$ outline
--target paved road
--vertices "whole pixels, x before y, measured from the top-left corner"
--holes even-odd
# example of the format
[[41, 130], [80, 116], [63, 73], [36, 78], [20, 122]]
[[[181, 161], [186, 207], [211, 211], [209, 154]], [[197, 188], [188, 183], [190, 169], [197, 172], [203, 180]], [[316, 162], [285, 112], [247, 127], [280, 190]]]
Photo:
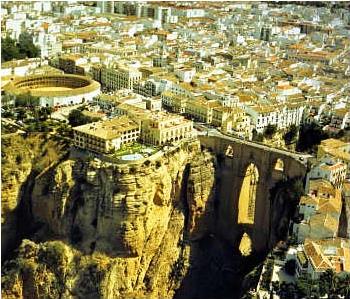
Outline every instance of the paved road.
[[262, 150], [271, 151], [282, 155], [291, 157], [302, 162], [306, 162], [308, 158], [314, 157], [312, 155], [308, 154], [301, 153], [288, 151], [287, 150], [279, 149], [251, 141], [245, 140], [235, 137], [226, 135], [214, 129], [209, 129], [204, 135], [202, 131], [199, 135], [206, 136], [211, 136], [220, 138], [232, 141], [236, 143], [238, 143], [262, 149]]

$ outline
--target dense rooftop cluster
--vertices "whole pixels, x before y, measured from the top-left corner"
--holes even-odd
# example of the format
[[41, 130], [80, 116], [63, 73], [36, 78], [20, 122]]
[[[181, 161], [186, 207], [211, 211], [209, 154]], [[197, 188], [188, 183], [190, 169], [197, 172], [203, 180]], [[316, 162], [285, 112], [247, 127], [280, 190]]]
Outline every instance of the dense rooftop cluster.
[[293, 233], [299, 245], [290, 255], [291, 259], [305, 258], [310, 263], [299, 262], [298, 274], [306, 272], [316, 280], [325, 269], [341, 272], [349, 268], [349, 239], [326, 240], [338, 237], [342, 198], [349, 203], [350, 147], [348, 140], [334, 139], [348, 134], [350, 127], [350, 12], [348, 3], [314, 5], [269, 2], [185, 2], [55, 1], [2, 2], [1, 13], [2, 38], [11, 48], [29, 35], [31, 43], [40, 49], [39, 57], [5, 61], [1, 68], [2, 93], [9, 94], [2, 102], [3, 107], [18, 105], [18, 99], [10, 95], [14, 82], [20, 82], [33, 75], [61, 78], [68, 74], [85, 76], [93, 86], [102, 85], [83, 97], [62, 98], [53, 100], [40, 98], [40, 106], [49, 106], [56, 110], [52, 118], [67, 118], [62, 111], [71, 105], [79, 104], [90, 110], [83, 113], [97, 114], [99, 121], [75, 127], [73, 140], [76, 147], [102, 154], [109, 154], [137, 141], [160, 147], [197, 135], [214, 130], [218, 133], [261, 142], [290, 150], [307, 150], [318, 155], [310, 165], [305, 194], [300, 200], [299, 217], [294, 226]]

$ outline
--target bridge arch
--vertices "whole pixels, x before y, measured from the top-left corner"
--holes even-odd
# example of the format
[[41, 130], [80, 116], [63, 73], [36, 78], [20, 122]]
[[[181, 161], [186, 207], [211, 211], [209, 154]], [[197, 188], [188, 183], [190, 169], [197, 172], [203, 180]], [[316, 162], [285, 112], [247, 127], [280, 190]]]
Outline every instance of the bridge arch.
[[275, 171], [279, 171], [283, 172], [285, 167], [284, 162], [281, 158], [277, 158], [276, 162], [274, 164], [274, 169]]
[[231, 145], [228, 145], [226, 149], [225, 154], [227, 157], [232, 158], [234, 157], [234, 153], [233, 148]]
[[255, 215], [256, 195], [257, 187], [259, 180], [259, 172], [257, 167], [251, 162], [247, 167], [243, 175], [243, 179], [238, 202], [238, 223], [243, 224], [254, 224]]
[[239, 246], [239, 250], [243, 256], [249, 256], [251, 254], [252, 250], [252, 241], [248, 234], [245, 232], [244, 232], [241, 239]]

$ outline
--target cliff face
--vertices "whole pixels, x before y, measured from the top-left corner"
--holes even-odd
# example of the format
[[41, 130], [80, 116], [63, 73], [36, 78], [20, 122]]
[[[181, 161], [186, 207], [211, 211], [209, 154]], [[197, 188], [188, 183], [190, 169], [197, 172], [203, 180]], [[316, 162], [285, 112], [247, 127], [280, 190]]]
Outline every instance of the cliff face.
[[[48, 169], [36, 177], [30, 197], [31, 203], [32, 221], [43, 224], [42, 229], [35, 235], [35, 241], [45, 241], [50, 236], [61, 241], [49, 242], [37, 244], [31, 241], [23, 241], [19, 251], [19, 257], [5, 271], [3, 294], [4, 298], [17, 298], [18, 294], [26, 294], [24, 298], [113, 298], [122, 297], [129, 298], [147, 296], [154, 298], [172, 298], [175, 290], [188, 270], [190, 255], [190, 240], [200, 239], [211, 229], [213, 218], [213, 207], [215, 188], [214, 159], [208, 152], [201, 152], [199, 142], [189, 142], [168, 152], [163, 157], [136, 165], [120, 165], [94, 160], [68, 159], [56, 166]], [[45, 285], [39, 284], [44, 276], [49, 280]]]
[[2, 232], [2, 242], [1, 246], [2, 252], [2, 256], [7, 256], [16, 245], [16, 243], [20, 237], [18, 233], [21, 229], [18, 219], [23, 213], [22, 208], [25, 209], [25, 205], [22, 205], [24, 199], [32, 187], [32, 179], [45, 168], [61, 159], [66, 153], [66, 145], [64, 141], [55, 140], [44, 134], [39, 134], [27, 136], [12, 134], [6, 137], [2, 137], [2, 157], [1, 161], [2, 167], [2, 197], [1, 218], [2, 224], [1, 228]]
[[[33, 136], [6, 141], [6, 147], [3, 151], [3, 196], [2, 217], [3, 243], [10, 244], [9, 239], [14, 235], [10, 249], [18, 247], [17, 255], [13, 260], [8, 259], [3, 266], [2, 293], [4, 298], [172, 298], [180, 299], [209, 298], [239, 298], [243, 276], [263, 258], [258, 252], [243, 258], [234, 239], [241, 231], [235, 231], [236, 217], [234, 193], [239, 194], [240, 178], [235, 172], [240, 170], [231, 163], [217, 163], [214, 154], [202, 150], [199, 141], [188, 141], [139, 163], [129, 164], [118, 164], [90, 158], [81, 152], [64, 157], [67, 147], [52, 137]], [[265, 241], [272, 247], [276, 241], [284, 238], [302, 188], [299, 181], [293, 179], [287, 182], [281, 181], [271, 190], [271, 238]], [[14, 167], [15, 161], [20, 166]]]
[[285, 181], [279, 181], [273, 188], [270, 192], [272, 205], [271, 210], [271, 234], [269, 242], [271, 249], [279, 240], [285, 240], [288, 234], [289, 224], [291, 219], [295, 214], [299, 200], [304, 190], [302, 182], [299, 177]]

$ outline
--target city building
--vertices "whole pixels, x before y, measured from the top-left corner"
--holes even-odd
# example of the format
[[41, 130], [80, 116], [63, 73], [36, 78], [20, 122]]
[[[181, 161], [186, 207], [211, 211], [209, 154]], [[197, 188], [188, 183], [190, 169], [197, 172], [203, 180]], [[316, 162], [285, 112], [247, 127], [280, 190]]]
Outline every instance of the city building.
[[347, 165], [347, 172], [346, 179], [350, 178], [350, 143], [341, 141], [341, 140], [331, 138], [329, 139], [323, 140], [319, 146], [318, 145], [317, 159], [320, 160], [324, 157], [331, 157]]
[[119, 149], [125, 144], [132, 143], [138, 140], [140, 136], [140, 129], [139, 125], [127, 116], [120, 116], [113, 119], [91, 123], [73, 128], [74, 138], [74, 145], [79, 148], [105, 154], [113, 153], [114, 151]]
[[341, 190], [334, 187], [328, 180], [320, 179], [310, 180], [309, 187], [309, 191], [307, 195], [301, 197], [299, 204], [299, 214], [301, 218], [300, 222], [293, 224], [293, 231], [296, 236], [299, 243], [301, 243], [307, 238], [311, 238], [316, 240], [336, 237], [338, 233], [339, 222], [342, 206]]
[[320, 159], [316, 165], [313, 165], [310, 171], [307, 176], [306, 186], [310, 185], [309, 184], [308, 180], [317, 179], [322, 178], [332, 183], [334, 187], [340, 189], [345, 181], [347, 170], [347, 165], [330, 157], [324, 157]]
[[179, 141], [183, 139], [193, 137], [193, 122], [184, 118], [185, 117], [163, 112], [156, 112], [158, 113], [153, 113], [143, 120], [141, 124], [141, 138], [143, 142], [155, 145], [163, 145], [174, 142]]
[[246, 112], [251, 116], [252, 124], [258, 133], [263, 133], [264, 129], [269, 125], [275, 125], [279, 129], [285, 129], [292, 125], [299, 126], [303, 119], [303, 112], [305, 107], [301, 104], [293, 104], [289, 104], [271, 105], [261, 105], [249, 106], [249, 105], [245, 107]]
[[134, 85], [140, 82], [142, 78], [142, 73], [136, 69], [131, 67], [121, 67], [102, 67], [101, 72], [101, 85], [109, 90], [117, 90], [125, 88], [128, 89], [133, 90]]
[[308, 265], [307, 272], [311, 277], [313, 279], [318, 279], [322, 273], [329, 269], [333, 270], [335, 273], [348, 272], [350, 271], [350, 244], [349, 240], [338, 238], [333, 239], [321, 240], [306, 239], [304, 245], [304, 252], [306, 257], [308, 261]]

